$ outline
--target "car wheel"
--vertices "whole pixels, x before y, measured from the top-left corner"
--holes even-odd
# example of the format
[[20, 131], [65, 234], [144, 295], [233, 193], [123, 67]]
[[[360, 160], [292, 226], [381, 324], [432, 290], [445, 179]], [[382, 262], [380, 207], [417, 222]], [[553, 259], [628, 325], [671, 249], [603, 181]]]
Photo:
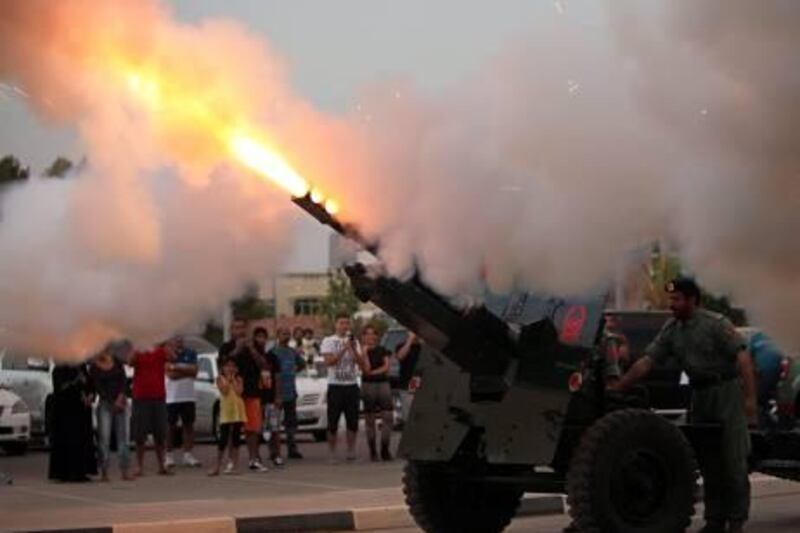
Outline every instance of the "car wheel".
[[486, 533], [498, 533], [504, 530], [515, 515], [523, 494], [521, 489], [479, 482], [478, 481], [466, 483], [458, 476], [453, 474], [447, 463], [410, 461], [406, 465], [403, 478], [403, 485], [406, 502], [410, 513], [419, 527], [425, 532], [434, 533], [459, 533], [467, 531]]
[[316, 442], [323, 442], [327, 440], [327, 431], [325, 430], [317, 430], [312, 432], [313, 437]]
[[681, 431], [663, 418], [646, 410], [626, 409], [607, 414], [586, 430], [574, 452], [567, 478], [567, 489], [570, 512], [579, 531], [614, 531], [620, 533], [672, 533], [685, 530], [690, 524], [694, 509], [698, 468], [693, 449]]
[[13, 456], [17, 456], [25, 454], [27, 450], [28, 444], [27, 442], [14, 442], [12, 443], [6, 443], [2, 445], [3, 448], [8, 455]]

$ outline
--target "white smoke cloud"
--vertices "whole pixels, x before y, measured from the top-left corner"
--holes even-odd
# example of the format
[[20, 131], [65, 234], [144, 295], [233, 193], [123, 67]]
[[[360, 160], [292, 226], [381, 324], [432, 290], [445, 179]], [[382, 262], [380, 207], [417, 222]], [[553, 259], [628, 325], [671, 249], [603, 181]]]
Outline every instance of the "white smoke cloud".
[[[247, 283], [261, 280], [278, 269], [288, 251], [292, 227], [286, 198], [270, 186], [230, 166], [206, 133], [164, 111], [147, 115], [101, 63], [116, 59], [108, 50], [137, 51], [134, 60], [144, 63], [164, 61], [165, 67], [197, 83], [196, 91], [224, 113], [236, 110], [259, 118], [270, 112], [272, 101], [261, 96], [280, 97], [284, 90], [278, 62], [267, 55], [262, 45], [233, 23], [211, 22], [199, 27], [176, 26], [155, 2], [92, 2], [73, 0], [66, 2], [3, 3], [0, 7], [0, 75], [26, 87], [35, 110], [47, 120], [76, 124], [86, 148], [88, 164], [82, 172], [62, 180], [31, 179], [29, 183], [6, 191], [0, 197], [0, 344], [65, 357], [85, 357], [110, 337], [127, 336], [141, 342], [158, 340], [176, 330], [221, 313], [224, 303], [241, 292]], [[238, 57], [243, 63], [234, 66], [229, 57]]]
[[105, 339], [124, 335], [142, 341], [156, 341], [178, 328], [192, 325], [222, 311], [222, 302], [241, 292], [248, 280], [258, 280], [277, 269], [288, 244], [287, 210], [268, 207], [283, 205], [264, 184], [248, 189], [228, 172], [219, 171], [204, 188], [188, 187], [168, 176], [152, 177], [152, 183], [141, 177], [139, 191], [95, 173], [60, 180], [37, 180], [4, 194], [0, 232], [0, 280], [2, 340], [9, 345], [65, 357], [83, 357]]
[[372, 102], [374, 120], [368, 127], [380, 185], [356, 187], [365, 194], [356, 204], [375, 204], [365, 219], [367, 229], [382, 237], [386, 259], [394, 272], [402, 272], [414, 258], [434, 285], [450, 292], [471, 291], [484, 267], [494, 288], [505, 289], [512, 284], [563, 293], [586, 291], [609, 279], [623, 252], [660, 236], [669, 221], [671, 195], [676, 192], [667, 179], [676, 150], [650, 117], [642, 112], [632, 92], [632, 65], [616, 50], [607, 26], [589, 26], [555, 9], [551, 18], [539, 20], [521, 44], [483, 70], [478, 78], [464, 82], [456, 94], [447, 94], [434, 101], [415, 102], [412, 97]]
[[797, 3], [706, 0], [699, 2], [606, 2], [606, 19], [590, 25], [576, 4], [536, 21], [520, 45], [451, 92], [429, 102], [398, 102], [390, 96], [371, 103], [373, 120], [368, 127], [381, 179], [358, 202], [373, 204], [364, 224], [383, 239], [386, 260], [394, 272], [404, 272], [415, 259], [435, 286], [458, 293], [473, 288], [484, 265], [495, 288], [517, 285], [557, 292], [579, 292], [608, 281], [620, 257], [629, 249], [661, 236], [679, 244], [685, 264], [710, 289], [728, 294], [788, 347], [800, 346], [795, 320], [795, 302], [800, 296], [800, 245], [794, 236], [800, 229], [800, 140], [795, 131], [800, 119], [798, 64], [800, 7]]
[[[324, 116], [290, 93], [282, 77], [281, 63], [233, 23], [205, 22], [196, 27], [175, 25], [156, 1], [133, 3], [72, 0], [57, 5], [37, 1], [2, 5], [23, 32], [0, 28], [0, 74], [22, 82], [33, 102], [54, 101], [49, 117], [77, 122], [89, 146], [90, 176], [65, 184], [27, 187], [8, 196], [0, 230], [0, 321], [10, 330], [56, 343], [84, 331], [106, 328], [144, 334], [165, 330], [218, 303], [280, 258], [287, 230], [281, 210], [286, 196], [217, 169], [228, 159], [188, 122], [157, 124], [126, 107], [125, 97], [102, 78], [103, 50], [111, 43], [198, 84], [196, 92], [231, 115], [262, 124], [292, 165], [342, 203], [344, 217], [381, 241], [383, 257], [391, 273], [404, 274], [416, 263], [434, 286], [448, 293], [471, 292], [484, 270], [495, 290], [517, 285], [554, 292], [579, 292], [608, 281], [620, 257], [631, 248], [661, 236], [676, 241], [691, 269], [712, 289], [727, 291], [785, 344], [800, 345], [792, 320], [794, 300], [800, 295], [800, 248], [793, 236], [800, 228], [797, 75], [799, 5], [790, 2], [752, 3], [746, 0], [687, 2], [606, 2], [607, 19], [584, 18], [579, 5], [562, 3], [474, 77], [434, 98], [422, 98], [409, 86], [373, 87], [354, 116]], [[167, 166], [183, 180], [157, 178]], [[89, 13], [77, 20], [84, 32], [71, 31], [81, 9]], [[110, 26], [109, 20], [133, 21]]]
[[634, 81], [638, 99], [663, 127], [681, 151], [675, 175], [677, 201], [673, 221], [685, 257], [697, 274], [713, 289], [732, 293], [754, 318], [793, 350], [800, 347], [800, 338], [795, 323], [800, 292], [800, 242], [794, 237], [800, 229], [800, 139], [795, 132], [800, 121], [798, 62], [800, 5], [794, 2], [755, 3], [744, 0], [707, 0], [700, 2], [666, 2], [655, 16], [644, 18], [632, 2], [616, 11], [621, 47], [635, 56], [638, 67]]

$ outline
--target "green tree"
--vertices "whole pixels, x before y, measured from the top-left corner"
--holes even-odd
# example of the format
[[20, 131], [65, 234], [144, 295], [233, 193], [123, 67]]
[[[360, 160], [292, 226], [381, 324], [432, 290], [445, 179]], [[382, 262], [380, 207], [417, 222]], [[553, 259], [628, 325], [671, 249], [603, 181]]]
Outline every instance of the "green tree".
[[324, 326], [329, 330], [335, 321], [336, 316], [343, 313], [351, 316], [359, 309], [360, 303], [353, 290], [349, 279], [340, 269], [331, 273], [328, 283], [328, 290], [326, 296], [322, 299], [320, 308], [324, 321]]
[[45, 171], [44, 176], [54, 178], [62, 178], [66, 176], [68, 172], [74, 168], [73, 163], [68, 159], [60, 155]]
[[665, 286], [668, 281], [675, 278], [681, 274], [681, 264], [679, 258], [664, 251], [661, 244], [657, 242], [652, 247], [649, 261], [645, 266], [647, 280], [645, 298], [650, 309], [666, 309], [669, 305], [668, 296], [665, 290]]
[[266, 318], [273, 318], [275, 313], [274, 305], [260, 297], [260, 290], [258, 285], [254, 283], [247, 286], [242, 296], [231, 302], [231, 308], [234, 316], [243, 318], [247, 320], [258, 320]]
[[214, 321], [210, 321], [206, 323], [202, 337], [218, 347], [223, 343], [224, 339], [224, 331], [222, 325]]
[[735, 326], [740, 327], [747, 325], [747, 319], [745, 311], [741, 308], [733, 306], [727, 296], [719, 296], [703, 291], [702, 298], [703, 306], [707, 309], [725, 315]]
[[380, 316], [376, 316], [369, 319], [358, 325], [358, 330], [362, 331], [365, 327], [370, 326], [375, 328], [379, 337], [382, 338], [384, 334], [389, 328], [389, 323], [384, 317]]
[[0, 159], [0, 186], [22, 181], [28, 179], [30, 173], [29, 168], [22, 166], [20, 162], [15, 156], [8, 155]]
[[[669, 307], [669, 300], [665, 288], [666, 283], [683, 273], [680, 259], [676, 256], [663, 252], [659, 243], [655, 243], [652, 249], [648, 270], [648, 293], [646, 297], [651, 309], [665, 309]], [[728, 318], [737, 326], [744, 326], [747, 322], [746, 314], [743, 309], [733, 306], [727, 296], [714, 294], [702, 289], [702, 305], [707, 309], [724, 315]]]

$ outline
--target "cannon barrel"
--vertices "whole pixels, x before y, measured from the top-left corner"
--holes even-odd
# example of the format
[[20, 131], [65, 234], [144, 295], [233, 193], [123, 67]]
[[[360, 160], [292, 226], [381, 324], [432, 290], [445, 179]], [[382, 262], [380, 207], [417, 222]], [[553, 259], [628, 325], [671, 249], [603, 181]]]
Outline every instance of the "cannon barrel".
[[512, 359], [517, 358], [517, 347], [516, 336], [506, 322], [496, 316], [482, 305], [460, 310], [428, 287], [416, 276], [404, 281], [392, 277], [371, 274], [364, 265], [357, 263], [344, 268], [359, 299], [372, 302], [406, 327], [416, 333], [432, 347], [453, 361], [460, 367], [476, 376], [482, 376], [489, 381], [495, 381], [504, 375]]
[[[512, 361], [518, 357], [518, 347], [517, 336], [506, 322], [481, 305], [462, 309], [456, 307], [445, 298], [428, 287], [416, 275], [407, 280], [402, 280], [371, 271], [359, 262], [344, 267], [359, 300], [371, 302], [416, 334], [430, 346], [472, 375], [471, 387], [474, 394], [490, 396], [504, 392], [508, 386], [507, 372]], [[307, 195], [292, 200], [299, 206], [320, 222], [377, 256], [379, 245], [364, 238], [355, 227], [342, 222]]]

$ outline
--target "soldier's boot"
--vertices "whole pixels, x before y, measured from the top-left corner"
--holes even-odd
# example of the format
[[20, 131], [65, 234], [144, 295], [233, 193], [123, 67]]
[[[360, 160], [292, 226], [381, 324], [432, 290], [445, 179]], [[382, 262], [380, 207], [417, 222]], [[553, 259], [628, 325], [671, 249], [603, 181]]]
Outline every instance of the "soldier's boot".
[[375, 439], [369, 439], [368, 442], [369, 451], [370, 455], [370, 460], [376, 463], [379, 459], [377, 451], [376, 443]]

